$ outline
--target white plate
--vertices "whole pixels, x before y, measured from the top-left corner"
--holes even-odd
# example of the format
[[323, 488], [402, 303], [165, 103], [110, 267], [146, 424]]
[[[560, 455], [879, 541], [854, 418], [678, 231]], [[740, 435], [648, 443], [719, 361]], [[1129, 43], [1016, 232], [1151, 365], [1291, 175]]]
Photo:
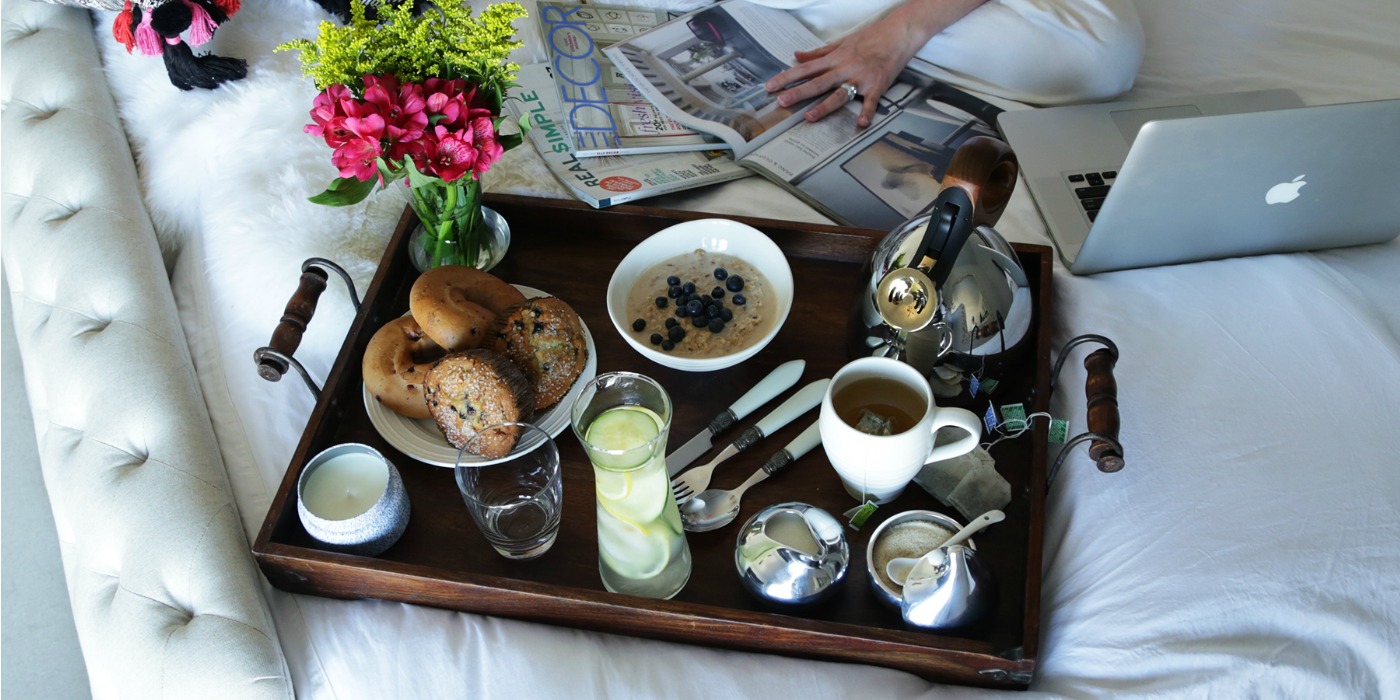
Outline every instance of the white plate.
[[[367, 413], [373, 426], [388, 443], [404, 454], [427, 464], [451, 468], [455, 466], [459, 450], [446, 441], [433, 419], [412, 419], [394, 412], [380, 404], [362, 382], [362, 394]], [[552, 437], [557, 437], [570, 423], [570, 408], [584, 386], [597, 375], [597, 353], [592, 336], [586, 324], [579, 320], [584, 332], [588, 356], [583, 371], [563, 399], [548, 411], [538, 416], [532, 422]], [[484, 465], [504, 460], [523, 450], [534, 446], [519, 446], [510, 456], [493, 460], [475, 456], [468, 457], [471, 463]], [[528, 298], [551, 296], [543, 291], [522, 285], [513, 285]]]

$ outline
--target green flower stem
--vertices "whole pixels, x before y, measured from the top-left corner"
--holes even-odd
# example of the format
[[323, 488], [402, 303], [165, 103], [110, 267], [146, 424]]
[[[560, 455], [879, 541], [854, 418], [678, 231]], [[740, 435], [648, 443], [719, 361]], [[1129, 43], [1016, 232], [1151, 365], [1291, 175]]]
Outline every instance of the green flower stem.
[[467, 185], [470, 203], [468, 207], [465, 238], [461, 243], [465, 265], [476, 267], [481, 250], [480, 233], [478, 229], [480, 224], [481, 208], [479, 204], [479, 181], [473, 180]]
[[442, 264], [443, 258], [450, 254], [448, 246], [452, 239], [452, 227], [455, 209], [457, 205], [458, 187], [449, 184], [445, 186], [446, 196], [440, 213], [441, 219], [437, 227], [436, 239], [433, 246], [432, 266], [436, 267]]

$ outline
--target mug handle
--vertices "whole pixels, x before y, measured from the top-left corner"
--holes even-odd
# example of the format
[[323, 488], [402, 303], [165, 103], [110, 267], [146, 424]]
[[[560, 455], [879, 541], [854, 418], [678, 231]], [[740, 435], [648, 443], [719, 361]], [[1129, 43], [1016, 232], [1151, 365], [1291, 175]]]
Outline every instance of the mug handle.
[[967, 435], [951, 443], [935, 447], [924, 462], [930, 463], [958, 457], [975, 449], [980, 441], [982, 426], [981, 420], [972, 412], [961, 408], [939, 407], [935, 414], [931, 430], [935, 433], [942, 427], [949, 426], [960, 428], [968, 433]]

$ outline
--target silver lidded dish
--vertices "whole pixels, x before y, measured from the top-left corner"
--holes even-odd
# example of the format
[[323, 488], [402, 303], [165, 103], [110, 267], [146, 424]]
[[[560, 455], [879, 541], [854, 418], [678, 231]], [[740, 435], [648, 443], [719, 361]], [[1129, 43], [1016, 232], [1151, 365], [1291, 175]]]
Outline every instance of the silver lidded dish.
[[[867, 545], [866, 559], [868, 576], [873, 592], [880, 601], [897, 611], [902, 607], [903, 589], [888, 578], [884, 568], [887, 561], [895, 557], [917, 557], [930, 550], [917, 545], [912, 532], [909, 539], [914, 540], [913, 546], [901, 546], [886, 539], [891, 532], [911, 523], [932, 525], [947, 531], [944, 539], [951, 536], [962, 528], [962, 524], [949, 516], [930, 510], [908, 510], [890, 517], [873, 531]], [[970, 538], [964, 544], [975, 552], [976, 546]]]
[[740, 577], [747, 590], [761, 600], [781, 605], [800, 606], [814, 604], [830, 596], [847, 572], [850, 555], [848, 542], [841, 524], [827, 512], [809, 504], [790, 502], [768, 506], [748, 520], [737, 536], [735, 562]]

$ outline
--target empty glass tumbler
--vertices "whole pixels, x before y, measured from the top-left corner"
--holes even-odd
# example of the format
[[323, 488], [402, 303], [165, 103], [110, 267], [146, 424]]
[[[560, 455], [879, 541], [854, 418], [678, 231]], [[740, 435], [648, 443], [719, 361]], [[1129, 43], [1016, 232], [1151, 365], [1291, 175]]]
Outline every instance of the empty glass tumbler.
[[[562, 505], [562, 480], [557, 446], [547, 433], [536, 426], [524, 423], [505, 423], [486, 428], [475, 435], [459, 455], [455, 469], [457, 481], [467, 507], [482, 533], [497, 552], [510, 559], [532, 559], [545, 553], [555, 541], [560, 525]], [[515, 433], [517, 440], [515, 448], [504, 458], [482, 462], [463, 458], [472, 454], [473, 442], [481, 440], [500, 440], [502, 433]]]

